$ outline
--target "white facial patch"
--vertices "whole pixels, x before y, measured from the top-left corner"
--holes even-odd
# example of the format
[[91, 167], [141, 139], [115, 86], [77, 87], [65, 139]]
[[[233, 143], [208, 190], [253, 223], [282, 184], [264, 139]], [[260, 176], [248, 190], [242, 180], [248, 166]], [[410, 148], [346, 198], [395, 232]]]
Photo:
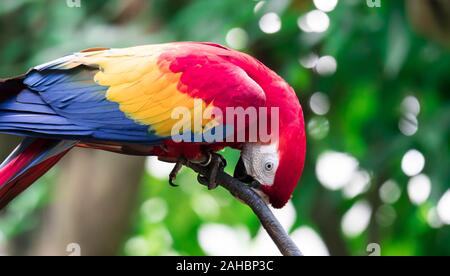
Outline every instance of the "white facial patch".
[[276, 170], [277, 170], [279, 161], [278, 156], [278, 144], [276, 143], [265, 145], [258, 144], [254, 143], [249, 143], [244, 146], [241, 154], [246, 170], [247, 174], [251, 176], [260, 183], [264, 185], [273, 185], [275, 177]]

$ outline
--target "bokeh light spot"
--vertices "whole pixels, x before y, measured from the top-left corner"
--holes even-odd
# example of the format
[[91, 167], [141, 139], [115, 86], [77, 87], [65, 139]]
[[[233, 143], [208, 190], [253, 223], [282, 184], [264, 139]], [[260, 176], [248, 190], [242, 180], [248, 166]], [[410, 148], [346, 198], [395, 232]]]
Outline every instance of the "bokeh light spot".
[[450, 224], [450, 190], [449, 188], [440, 199], [437, 206], [437, 213], [439, 217], [440, 220], [444, 223], [448, 225]]
[[[211, 195], [202, 193], [198, 195], [194, 195], [191, 201], [191, 204], [194, 210], [202, 219], [209, 220], [215, 219], [219, 216], [220, 212], [220, 208], [219, 204], [216, 199], [212, 196]], [[205, 206], [209, 206], [206, 209]]]
[[403, 115], [399, 122], [399, 128], [400, 132], [406, 136], [411, 136], [415, 134], [418, 131], [419, 125], [417, 117], [415, 116], [411, 113], [408, 113]]
[[199, 231], [198, 237], [200, 244], [202, 248], [208, 255], [217, 256], [232, 256], [236, 254], [236, 252], [247, 252], [249, 247], [250, 241], [250, 235], [247, 229], [243, 228], [233, 228], [226, 225], [216, 224], [204, 224]]
[[415, 116], [419, 115], [421, 108], [419, 100], [414, 96], [409, 96], [405, 97], [401, 104], [401, 106], [403, 113], [408, 114], [412, 114]]
[[311, 96], [310, 101], [310, 107], [313, 112], [318, 115], [323, 115], [327, 114], [330, 108], [330, 103], [329, 99], [327, 95], [321, 92], [316, 92]]
[[358, 167], [358, 162], [355, 158], [348, 154], [337, 152], [329, 151], [321, 154], [318, 159], [316, 166], [316, 175], [319, 181], [322, 185], [328, 189], [333, 190], [338, 190], [344, 187], [351, 179]]
[[313, 117], [308, 123], [307, 130], [308, 128], [308, 133], [313, 139], [320, 140], [324, 138], [328, 135], [330, 129], [329, 122], [325, 117]]
[[313, 2], [317, 9], [318, 9], [324, 12], [330, 12], [334, 10], [338, 3], [338, 0], [314, 0]]
[[136, 237], [133, 237], [126, 241], [124, 248], [125, 252], [128, 256], [145, 256], [149, 254], [148, 250], [149, 246], [148, 242], [144, 237], [140, 236]]
[[330, 254], [327, 247], [322, 239], [317, 232], [313, 229], [307, 226], [302, 226], [291, 233], [290, 235], [293, 240], [299, 247], [302, 253], [306, 256], [329, 256]]
[[226, 36], [226, 44], [232, 48], [239, 50], [246, 48], [248, 43], [248, 35], [246, 31], [244, 29], [240, 28], [234, 28], [229, 30]]
[[144, 202], [141, 207], [141, 213], [148, 222], [153, 223], [161, 222], [167, 216], [168, 212], [168, 206], [165, 200], [161, 198], [153, 198]]
[[322, 33], [326, 31], [329, 27], [330, 23], [330, 20], [327, 14], [322, 11], [318, 10], [314, 10], [310, 12], [309, 11], [306, 15], [300, 16], [297, 20], [297, 24], [299, 28], [303, 31], [307, 33]]
[[407, 152], [403, 157], [401, 163], [401, 167], [403, 172], [408, 176], [414, 176], [422, 172], [423, 169], [425, 165], [425, 159], [422, 153], [417, 150], [413, 149]]
[[271, 34], [278, 32], [281, 28], [281, 20], [278, 14], [274, 13], [273, 11], [262, 16], [260, 20], [259, 21], [259, 26], [260, 28], [264, 33]]
[[428, 225], [432, 228], [439, 228], [443, 226], [443, 223], [440, 218], [436, 208], [434, 207], [430, 209], [427, 214], [427, 221]]
[[401, 195], [401, 190], [399, 186], [396, 181], [390, 180], [389, 180], [382, 184], [382, 185], [379, 190], [379, 194], [380, 198], [384, 203], [391, 204], [397, 202]]
[[[320, 33], [324, 32], [328, 29], [330, 24], [330, 20], [327, 14], [322, 11], [318, 10], [313, 10], [306, 14], [305, 18], [306, 18], [305, 24], [306, 23], [308, 29], [312, 32]], [[297, 24], [301, 25], [301, 22]]]
[[258, 1], [254, 7], [254, 10], [253, 10], [255, 14], [259, 12], [262, 9], [266, 2], [264, 1], [259, 1], [259, 3]]
[[332, 75], [336, 72], [337, 68], [337, 62], [335, 58], [331, 56], [323, 56], [322, 58], [321, 56], [317, 62], [315, 69], [318, 74], [324, 76], [328, 76]]
[[431, 192], [431, 182], [428, 176], [424, 175], [425, 174], [421, 174], [411, 178], [408, 183], [407, 189], [410, 200], [413, 204], [418, 205], [419, 205], [425, 202], [428, 198]]
[[370, 187], [370, 176], [368, 172], [363, 170], [359, 170], [361, 171], [357, 171], [353, 174], [352, 178], [349, 183], [346, 184], [343, 189], [343, 193], [346, 198], [350, 199], [355, 197], [367, 191]]
[[308, 69], [311, 69], [315, 67], [319, 58], [318, 55], [314, 54], [315, 53], [311, 53], [307, 55], [302, 57], [299, 59], [299, 63], [304, 67]]
[[303, 32], [310, 33], [313, 31], [311, 28], [308, 24], [307, 19], [306, 21], [306, 16], [302, 16], [298, 18], [297, 23], [298, 26]]
[[341, 224], [341, 228], [344, 234], [348, 237], [355, 237], [359, 235], [366, 230], [369, 224], [372, 211], [371, 207], [370, 207], [369, 203], [364, 200], [360, 200], [353, 205], [344, 215]]
[[379, 207], [375, 215], [376, 220], [378, 224], [384, 227], [388, 227], [392, 225], [397, 217], [397, 214], [395, 210], [392, 206], [386, 204]]

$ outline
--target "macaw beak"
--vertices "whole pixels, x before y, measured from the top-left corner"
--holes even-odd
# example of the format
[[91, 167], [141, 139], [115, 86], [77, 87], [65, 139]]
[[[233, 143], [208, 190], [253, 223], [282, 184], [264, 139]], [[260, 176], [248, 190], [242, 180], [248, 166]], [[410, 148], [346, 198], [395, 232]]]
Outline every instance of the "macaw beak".
[[240, 157], [236, 165], [233, 176], [235, 178], [242, 182], [247, 183], [248, 183], [253, 180], [253, 178], [247, 174], [246, 170], [242, 157]]
[[242, 182], [247, 184], [253, 188], [258, 189], [259, 191], [260, 186], [262, 185], [251, 176], [247, 173], [242, 157], [240, 157], [235, 168], [233, 176], [235, 178]]
[[262, 185], [256, 180], [252, 176], [248, 175], [242, 157], [240, 157], [234, 171], [233, 177], [244, 183], [249, 185], [263, 200], [266, 204], [270, 204], [270, 201], [268, 196], [264, 192], [261, 188]]

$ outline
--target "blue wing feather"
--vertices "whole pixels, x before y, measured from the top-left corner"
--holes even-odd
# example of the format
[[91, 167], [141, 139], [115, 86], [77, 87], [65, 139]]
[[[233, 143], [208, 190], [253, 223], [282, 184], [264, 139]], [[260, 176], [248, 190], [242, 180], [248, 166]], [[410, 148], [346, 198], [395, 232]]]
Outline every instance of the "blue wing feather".
[[168, 138], [158, 136], [149, 132], [149, 126], [140, 124], [129, 118], [119, 109], [119, 104], [106, 100], [107, 87], [101, 86], [94, 82], [94, 76], [97, 70], [84, 66], [80, 66], [69, 69], [54, 69], [50, 66], [45, 66], [36, 70], [32, 70], [25, 76], [23, 83], [26, 87], [16, 95], [0, 102], [0, 132], [5, 132], [30, 136], [44, 136], [49, 135], [55, 138], [65, 138], [70, 137], [73, 139], [84, 140], [120, 141], [124, 142], [153, 144]]

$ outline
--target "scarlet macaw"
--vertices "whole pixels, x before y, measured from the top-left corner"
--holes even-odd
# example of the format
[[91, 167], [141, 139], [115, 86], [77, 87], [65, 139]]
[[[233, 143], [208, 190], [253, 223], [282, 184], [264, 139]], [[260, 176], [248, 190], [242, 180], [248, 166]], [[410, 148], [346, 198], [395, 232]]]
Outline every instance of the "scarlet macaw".
[[[33, 68], [23, 76], [0, 81], [0, 132], [26, 137], [19, 147], [0, 165], [0, 209], [46, 172], [68, 151], [75, 146], [101, 149], [125, 154], [154, 155], [164, 160], [175, 162], [184, 159], [210, 166], [213, 173], [223, 162], [213, 153], [227, 146], [241, 150], [241, 158], [236, 168], [235, 176], [259, 184], [255, 189], [276, 208], [281, 208], [290, 198], [303, 170], [306, 144], [302, 109], [293, 89], [280, 77], [253, 57], [213, 43], [187, 42], [179, 42], [119, 49], [98, 48], [81, 51]], [[226, 107], [256, 107], [279, 108], [279, 118], [268, 118], [279, 122], [278, 136], [268, 142], [247, 140], [236, 142], [174, 142], [172, 130], [177, 121], [170, 116], [174, 108], [183, 106], [193, 114], [196, 101], [206, 108], [213, 106], [225, 112]], [[248, 120], [244, 125], [245, 131], [256, 122]], [[175, 178], [180, 161], [171, 175], [170, 183]], [[210, 189], [215, 186], [214, 180], [209, 180]]]

